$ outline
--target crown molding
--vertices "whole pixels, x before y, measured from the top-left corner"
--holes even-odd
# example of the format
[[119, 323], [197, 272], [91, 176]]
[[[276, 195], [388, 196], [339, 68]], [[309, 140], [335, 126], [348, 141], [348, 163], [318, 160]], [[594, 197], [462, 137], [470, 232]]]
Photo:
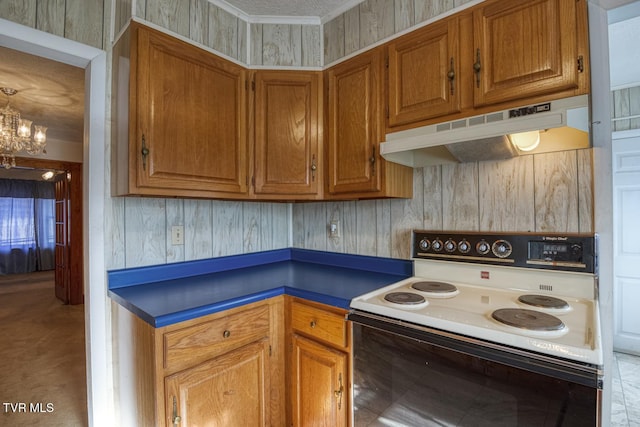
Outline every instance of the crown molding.
[[363, 0], [348, 0], [342, 4], [336, 9], [324, 16], [305, 16], [251, 15], [223, 0], [209, 0], [210, 3], [243, 20], [250, 24], [276, 24], [299, 25], [322, 25], [363, 2]]

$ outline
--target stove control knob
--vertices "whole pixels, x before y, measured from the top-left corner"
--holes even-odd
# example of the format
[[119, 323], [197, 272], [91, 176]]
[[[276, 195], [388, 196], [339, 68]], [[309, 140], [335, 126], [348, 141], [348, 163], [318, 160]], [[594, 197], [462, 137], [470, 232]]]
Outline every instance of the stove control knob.
[[492, 247], [492, 251], [495, 256], [499, 258], [505, 258], [512, 254], [512, 245], [508, 241], [504, 240], [498, 240], [493, 243]]
[[469, 252], [471, 248], [471, 246], [467, 240], [465, 238], [458, 243], [458, 249], [461, 253], [465, 254]]
[[434, 252], [438, 252], [442, 251], [443, 247], [443, 241], [438, 238], [436, 238], [432, 243], [431, 245]]
[[421, 239], [419, 243], [419, 247], [421, 251], [428, 251], [431, 246], [431, 245], [428, 239], [424, 238], [422, 239]]
[[444, 247], [445, 251], [449, 253], [453, 253], [456, 249], [457, 245], [456, 244], [452, 239], [449, 239], [445, 242]]
[[480, 255], [484, 255], [488, 254], [491, 248], [489, 244], [489, 243], [484, 240], [480, 240], [476, 245], [476, 250]]

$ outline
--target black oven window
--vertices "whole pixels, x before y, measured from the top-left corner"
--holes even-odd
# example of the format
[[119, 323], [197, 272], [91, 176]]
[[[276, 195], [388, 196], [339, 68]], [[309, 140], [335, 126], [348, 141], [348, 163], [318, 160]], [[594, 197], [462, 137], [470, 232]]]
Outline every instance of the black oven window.
[[467, 426], [471, 427], [528, 426], [534, 427], [549, 426], [596, 426], [597, 393], [595, 389], [493, 362], [387, 332], [354, 324], [354, 413], [356, 426]]

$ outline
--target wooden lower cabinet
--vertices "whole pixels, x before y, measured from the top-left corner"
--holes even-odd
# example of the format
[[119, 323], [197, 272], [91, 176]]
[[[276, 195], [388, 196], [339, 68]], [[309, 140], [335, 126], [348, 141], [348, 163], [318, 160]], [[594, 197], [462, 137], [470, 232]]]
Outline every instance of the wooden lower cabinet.
[[345, 317], [346, 311], [341, 309], [292, 297], [287, 297], [286, 308], [287, 346], [289, 350], [288, 367], [288, 397], [290, 418], [288, 425], [298, 427], [341, 427], [351, 425], [351, 378], [350, 374], [351, 348], [351, 337], [350, 326]]
[[124, 360], [121, 352], [120, 366], [132, 363], [135, 377], [136, 425], [143, 426], [283, 426], [286, 420], [284, 390], [285, 385], [284, 328], [284, 297], [280, 296], [157, 329], [130, 313], [133, 328], [131, 362]]
[[202, 426], [210, 425], [217, 426], [261, 426], [270, 425], [268, 396], [269, 384], [269, 340], [266, 338], [165, 378], [165, 405], [167, 425]]
[[134, 396], [135, 402], [128, 401], [119, 403], [136, 413], [127, 415], [126, 425], [169, 427], [178, 426], [248, 426], [345, 427], [351, 425], [351, 325], [346, 319], [346, 310], [290, 296], [279, 296], [164, 327], [155, 328], [117, 304], [116, 326], [121, 335], [117, 349], [120, 386], [131, 384], [134, 388], [121, 395]]
[[346, 377], [348, 362], [348, 354], [317, 342], [294, 334], [292, 338], [292, 344], [293, 362], [290, 367], [292, 374], [292, 384], [293, 398], [292, 407], [293, 411], [292, 416], [294, 426], [313, 426], [340, 427], [348, 425], [348, 391], [345, 386], [348, 382]]

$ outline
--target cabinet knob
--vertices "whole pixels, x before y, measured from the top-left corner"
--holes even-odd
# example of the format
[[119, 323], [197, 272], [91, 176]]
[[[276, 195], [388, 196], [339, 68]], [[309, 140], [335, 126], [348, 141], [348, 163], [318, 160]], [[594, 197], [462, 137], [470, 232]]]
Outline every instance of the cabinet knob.
[[181, 420], [181, 418], [179, 414], [178, 416], [177, 400], [175, 396], [173, 396], [173, 407], [172, 422], [174, 426], [178, 426], [180, 424]]
[[310, 168], [312, 175], [312, 181], [315, 181], [315, 176], [317, 168], [315, 155], [313, 155], [312, 158], [312, 160]]
[[481, 65], [480, 50], [478, 47], [476, 54], [476, 61], [473, 65], [474, 71], [476, 75], [476, 84], [479, 89], [480, 85], [480, 73], [482, 68]]
[[141, 151], [143, 167], [143, 170], [146, 170], [147, 157], [149, 154], [149, 150], [146, 145], [146, 141], [144, 133], [142, 136], [142, 146]]
[[453, 56], [450, 60], [450, 68], [447, 74], [447, 77], [449, 81], [450, 85], [450, 89], [451, 95], [454, 95], [454, 88], [455, 72], [454, 59]]
[[375, 176], [376, 172], [375, 164], [376, 162], [376, 151], [374, 146], [372, 149], [372, 154], [370, 158], [369, 157], [369, 161], [371, 165], [371, 170], [372, 176]]
[[336, 390], [334, 390], [334, 394], [335, 396], [338, 400], [338, 410], [341, 410], [342, 402], [342, 397], [344, 390], [344, 388], [342, 382], [342, 374], [340, 373], [338, 378], [339, 384], [339, 388]]
[[223, 337], [225, 338], [229, 338], [231, 334], [232, 333], [228, 330], [225, 330], [223, 333]]
[[315, 320], [312, 320], [310, 323], [310, 327], [313, 328], [315, 328], [317, 324]]

